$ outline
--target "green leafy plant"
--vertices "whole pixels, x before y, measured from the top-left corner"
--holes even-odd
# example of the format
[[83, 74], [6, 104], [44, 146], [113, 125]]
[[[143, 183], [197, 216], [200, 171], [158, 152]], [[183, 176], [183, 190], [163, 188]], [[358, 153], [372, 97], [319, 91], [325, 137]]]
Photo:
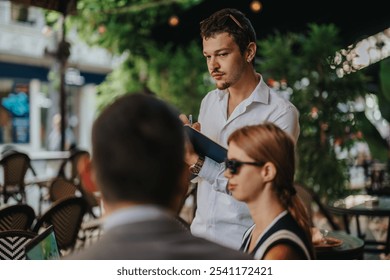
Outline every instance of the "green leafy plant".
[[137, 56], [130, 56], [116, 69], [108, 75], [105, 82], [98, 87], [98, 105], [100, 109], [113, 101], [118, 96], [127, 93], [135, 92], [146, 88], [154, 93], [159, 97], [167, 101], [175, 106], [182, 112], [186, 114], [193, 114], [195, 118], [199, 110], [200, 101], [203, 97], [213, 86], [208, 80], [209, 75], [206, 69], [205, 63], [199, 45], [194, 42], [185, 47], [173, 49], [170, 45], [160, 48], [155, 48], [151, 47], [147, 49], [148, 60]]
[[[298, 161], [297, 180], [311, 187], [325, 198], [333, 197], [345, 192], [348, 181], [346, 161], [338, 160], [335, 151], [337, 144], [343, 147], [353, 144], [348, 135], [358, 129], [362, 122], [358, 113], [353, 111], [351, 101], [365, 94], [366, 79], [361, 70], [340, 78], [331, 63], [339, 67], [341, 62], [337, 62], [337, 53], [341, 48], [338, 31], [334, 25], [320, 25], [310, 24], [306, 34], [289, 33], [284, 35], [277, 33], [273, 36], [259, 42], [259, 64], [257, 68], [269, 84], [290, 97], [300, 112], [301, 132], [297, 147]], [[201, 54], [201, 47], [199, 43], [192, 43], [187, 46], [177, 47], [170, 45], [164, 45], [153, 40], [151, 34], [153, 28], [162, 23], [171, 15], [174, 2], [184, 9], [196, 4], [202, 0], [171, 0], [159, 1], [133, 0], [109, 1], [79, 0], [78, 5], [79, 15], [71, 17], [71, 23], [77, 27], [79, 33], [88, 43], [106, 48], [114, 54], [126, 54], [124, 62], [108, 76], [105, 83], [99, 86], [99, 106], [103, 107], [114, 100], [118, 95], [139, 90], [146, 87], [162, 98], [173, 104], [186, 114], [198, 112], [201, 99], [213, 86], [209, 80], [209, 76]]]
[[210, 84], [203, 81], [207, 69], [198, 43], [192, 43], [186, 46], [178, 47], [156, 41], [152, 35], [152, 29], [167, 22], [168, 18], [172, 15], [173, 7], [184, 10], [203, 1], [204, 0], [166, 0], [158, 1], [136, 0], [107, 1], [85, 0], [78, 0], [78, 15], [69, 17], [69, 25], [77, 28], [78, 33], [88, 44], [103, 47], [115, 55], [121, 55], [124, 59], [120, 66], [108, 75], [105, 82], [98, 87], [98, 105], [100, 109], [110, 103], [119, 95], [133, 92], [146, 88], [152, 91], [162, 98], [173, 104], [186, 114], [192, 113], [195, 117], [199, 109], [199, 104], [202, 97], [210, 88]]
[[346, 75], [342, 78], [338, 77], [335, 70], [331, 68], [331, 64], [334, 60], [335, 55], [341, 48], [338, 35], [338, 29], [333, 25], [320, 25], [310, 24], [307, 34], [294, 34], [290, 33], [285, 35], [277, 34], [258, 43], [261, 54], [260, 71], [267, 81], [285, 81], [279, 84], [285, 86], [276, 89], [289, 93], [291, 100], [299, 110], [301, 131], [297, 146], [298, 164], [296, 180], [305, 184], [312, 188], [325, 198], [331, 198], [346, 192], [346, 187], [348, 183], [347, 164], [346, 160], [337, 160], [335, 149], [339, 143], [343, 147], [351, 144], [348, 140], [348, 134], [356, 130], [359, 124], [350, 103], [357, 97], [365, 94], [365, 78], [361, 71]]

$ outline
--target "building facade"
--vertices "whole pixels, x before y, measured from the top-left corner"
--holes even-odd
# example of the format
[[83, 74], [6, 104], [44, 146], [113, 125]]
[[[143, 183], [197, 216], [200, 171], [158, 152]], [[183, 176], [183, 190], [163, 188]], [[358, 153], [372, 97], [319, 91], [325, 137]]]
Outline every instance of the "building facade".
[[[28, 152], [48, 151], [49, 134], [53, 129], [53, 117], [60, 112], [59, 75], [59, 64], [52, 54], [56, 52], [59, 40], [58, 32], [53, 31], [45, 25], [44, 10], [39, 8], [22, 6], [8, 1], [0, 0], [0, 149], [7, 145], [12, 145], [20, 148]], [[88, 46], [79, 40], [75, 31], [69, 30], [66, 40], [71, 44], [71, 54], [68, 60], [65, 78], [66, 105], [65, 105], [67, 129], [71, 130], [74, 136], [74, 144], [82, 148], [90, 150], [90, 133], [95, 114], [95, 106], [96, 86], [102, 82], [118, 61], [103, 49]]]

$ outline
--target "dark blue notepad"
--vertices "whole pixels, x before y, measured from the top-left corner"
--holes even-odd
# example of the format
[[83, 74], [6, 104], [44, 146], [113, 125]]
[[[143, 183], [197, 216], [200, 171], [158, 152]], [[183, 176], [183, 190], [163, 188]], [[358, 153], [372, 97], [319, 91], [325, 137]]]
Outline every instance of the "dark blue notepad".
[[219, 163], [223, 162], [227, 156], [227, 149], [217, 143], [200, 132], [187, 125], [184, 128], [193, 146], [196, 153], [203, 156], [210, 158]]

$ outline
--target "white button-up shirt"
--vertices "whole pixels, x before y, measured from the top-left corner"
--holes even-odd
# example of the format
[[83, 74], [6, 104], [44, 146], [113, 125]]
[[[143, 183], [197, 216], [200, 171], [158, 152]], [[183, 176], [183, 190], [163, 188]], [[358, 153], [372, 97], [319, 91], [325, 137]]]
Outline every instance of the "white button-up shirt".
[[[295, 106], [270, 89], [261, 78], [259, 83], [250, 96], [239, 104], [227, 119], [228, 91], [216, 89], [208, 93], [202, 101], [198, 120], [201, 125], [201, 132], [222, 146], [227, 147], [227, 139], [232, 132], [244, 126], [259, 124], [265, 121], [271, 121], [287, 132], [297, 141], [299, 134], [299, 114]], [[234, 249], [239, 249], [244, 232], [253, 224], [249, 211], [245, 203], [236, 200], [226, 192], [227, 180], [224, 176], [224, 163], [218, 163], [206, 157], [204, 164], [198, 176], [194, 180], [198, 182], [197, 199], [197, 208], [195, 217], [191, 225], [191, 230], [194, 235], [202, 237]]]

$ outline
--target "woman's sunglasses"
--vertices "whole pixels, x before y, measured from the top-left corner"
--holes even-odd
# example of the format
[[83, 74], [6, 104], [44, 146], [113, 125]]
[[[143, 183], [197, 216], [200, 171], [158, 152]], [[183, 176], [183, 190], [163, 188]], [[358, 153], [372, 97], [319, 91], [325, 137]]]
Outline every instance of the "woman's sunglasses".
[[234, 174], [238, 174], [238, 170], [240, 166], [247, 164], [248, 165], [252, 165], [261, 167], [262, 166], [266, 163], [264, 162], [245, 162], [234, 160], [225, 159], [225, 168], [229, 170], [231, 174], [236, 175]]

